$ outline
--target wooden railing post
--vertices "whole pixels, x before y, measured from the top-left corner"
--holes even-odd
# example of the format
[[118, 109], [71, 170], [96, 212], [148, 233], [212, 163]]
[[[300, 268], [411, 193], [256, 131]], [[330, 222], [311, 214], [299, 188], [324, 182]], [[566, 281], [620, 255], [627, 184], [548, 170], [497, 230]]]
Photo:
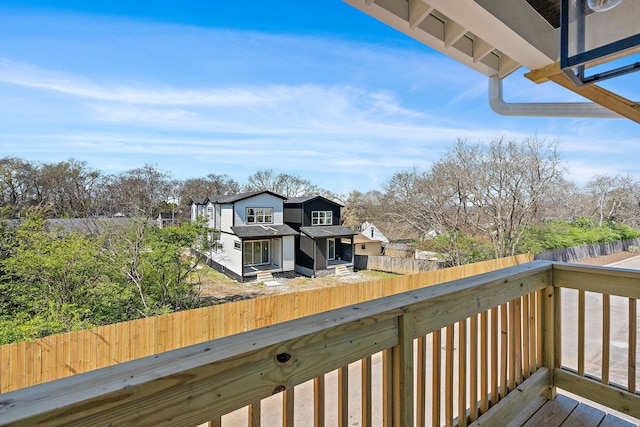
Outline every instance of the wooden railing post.
[[392, 348], [392, 357], [393, 361], [392, 372], [392, 392], [393, 418], [392, 425], [395, 427], [402, 427], [414, 425], [414, 399], [413, 370], [414, 366], [413, 331], [413, 316], [404, 314], [398, 317], [398, 345]]
[[542, 331], [543, 335], [542, 350], [542, 362], [544, 367], [548, 368], [550, 375], [548, 389], [544, 396], [549, 399], [554, 399], [556, 395], [556, 389], [554, 383], [554, 379], [553, 370], [555, 366], [557, 358], [556, 352], [560, 351], [559, 340], [559, 333], [557, 334], [560, 322], [559, 314], [559, 290], [556, 290], [553, 285], [552, 272], [550, 272], [549, 284], [542, 292], [543, 296], [542, 307], [543, 311], [542, 322]]

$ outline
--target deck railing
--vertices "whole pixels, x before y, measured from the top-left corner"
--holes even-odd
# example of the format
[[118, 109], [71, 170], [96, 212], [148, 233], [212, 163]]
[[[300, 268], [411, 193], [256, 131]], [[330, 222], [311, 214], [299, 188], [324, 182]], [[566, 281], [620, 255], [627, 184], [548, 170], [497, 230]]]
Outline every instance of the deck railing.
[[[170, 422], [174, 425], [193, 426], [208, 422], [212, 426], [235, 422], [242, 417], [244, 425], [274, 425], [272, 411], [286, 425], [350, 425], [354, 416], [363, 425], [477, 425], [484, 421], [489, 425], [515, 418], [535, 397], [544, 394], [552, 398], [556, 386], [640, 418], [640, 401], [635, 382], [637, 335], [636, 301], [640, 296], [640, 272], [534, 262], [362, 303], [117, 365], [112, 367], [0, 395], [0, 421], [7, 425], [155, 425]], [[611, 342], [610, 297], [603, 297], [600, 372], [591, 371], [589, 344], [589, 308], [593, 302], [578, 294], [577, 328], [569, 328], [562, 319], [568, 299], [560, 288], [574, 289], [578, 292], [620, 296], [629, 300], [627, 342]], [[611, 381], [611, 346], [627, 347], [627, 374], [621, 386]], [[576, 336], [576, 369], [563, 366], [563, 338]]]
[[553, 272], [554, 286], [563, 290], [557, 311], [567, 318], [557, 324], [562, 339], [568, 341], [556, 355], [556, 365], [562, 367], [554, 370], [553, 382], [555, 386], [597, 402], [616, 410], [640, 419], [640, 402], [636, 380], [638, 341], [638, 322], [637, 301], [640, 297], [640, 273], [635, 271], [586, 267], [564, 264], [555, 264]]

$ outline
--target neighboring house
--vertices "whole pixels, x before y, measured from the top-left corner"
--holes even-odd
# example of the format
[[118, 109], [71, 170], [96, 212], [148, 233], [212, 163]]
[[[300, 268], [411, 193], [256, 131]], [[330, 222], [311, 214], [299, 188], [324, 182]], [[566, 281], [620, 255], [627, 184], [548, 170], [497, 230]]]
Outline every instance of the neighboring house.
[[174, 226], [178, 225], [178, 219], [176, 214], [171, 212], [161, 212], [158, 217], [157, 221], [159, 228]]
[[192, 198], [190, 202], [191, 212], [191, 221], [193, 222], [199, 217], [206, 217], [206, 206], [208, 202], [208, 198]]
[[[83, 233], [87, 235], [95, 236], [107, 230], [119, 227], [128, 227], [135, 223], [138, 219], [120, 217], [112, 218], [100, 216], [94, 217], [72, 218], [56, 218], [46, 219], [46, 229], [51, 230], [57, 230], [64, 234], [75, 232]], [[0, 220], [0, 222], [11, 228], [18, 228], [24, 220], [20, 219], [13, 219], [11, 220]], [[148, 225], [153, 225], [151, 219]]]
[[434, 229], [426, 233], [422, 233], [407, 222], [399, 222], [379, 221], [375, 223], [365, 222], [360, 226], [360, 232], [371, 239], [383, 241], [383, 245], [389, 243], [411, 243], [422, 240], [434, 238], [437, 234]]
[[365, 222], [361, 225], [360, 230], [362, 234], [370, 239], [380, 241], [385, 243], [389, 243], [389, 239], [383, 234], [375, 224], [367, 222]]
[[356, 255], [382, 255], [382, 242], [379, 240], [373, 240], [361, 233], [359, 233], [354, 236], [354, 246]]
[[198, 218], [205, 218], [207, 227], [213, 229], [220, 229], [221, 208], [220, 204], [216, 204], [216, 200], [227, 196], [216, 196], [211, 198], [192, 198], [190, 203], [191, 207], [191, 221], [193, 222]]
[[259, 191], [230, 195], [209, 197], [205, 199], [191, 199], [192, 222], [203, 215], [207, 220], [209, 228], [216, 230], [213, 235], [222, 246], [209, 253], [209, 264], [217, 270], [241, 282], [252, 279], [262, 272], [269, 272], [276, 275], [295, 274], [295, 236], [299, 233], [283, 223], [284, 203], [285, 197], [269, 191]]
[[357, 233], [340, 224], [340, 210], [342, 205], [321, 196], [314, 196], [310, 197], [289, 198], [285, 203], [284, 222], [300, 233], [295, 242], [296, 250], [296, 271], [301, 274], [312, 277], [334, 274], [337, 267], [342, 266], [349, 268], [353, 268], [353, 236]]

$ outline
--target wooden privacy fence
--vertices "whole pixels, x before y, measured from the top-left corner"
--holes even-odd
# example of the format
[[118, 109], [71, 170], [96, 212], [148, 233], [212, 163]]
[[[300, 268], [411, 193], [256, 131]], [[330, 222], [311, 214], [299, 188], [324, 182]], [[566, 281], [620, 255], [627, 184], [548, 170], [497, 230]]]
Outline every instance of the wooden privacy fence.
[[23, 342], [0, 346], [0, 392], [6, 392], [164, 352], [263, 327], [349, 305], [436, 284], [455, 280], [531, 261], [532, 255], [527, 254], [412, 275], [379, 280], [258, 298], [180, 312], [43, 338], [30, 342]]
[[354, 259], [354, 268], [357, 270], [364, 270], [364, 269], [388, 272], [400, 274], [413, 274], [431, 271], [438, 269], [438, 262], [436, 261], [408, 258], [404, 258], [385, 256], [361, 255], [356, 255]]
[[546, 251], [535, 255], [535, 260], [544, 260], [566, 262], [572, 262], [581, 260], [587, 258], [591, 258], [610, 254], [623, 251], [636, 250], [640, 247], [640, 239], [630, 239], [627, 240], [593, 244], [567, 248]]

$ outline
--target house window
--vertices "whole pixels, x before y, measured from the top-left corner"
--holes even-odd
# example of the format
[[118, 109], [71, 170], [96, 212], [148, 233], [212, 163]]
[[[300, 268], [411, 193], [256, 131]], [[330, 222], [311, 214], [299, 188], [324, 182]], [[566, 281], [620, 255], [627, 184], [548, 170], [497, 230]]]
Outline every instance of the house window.
[[366, 249], [366, 244], [361, 244], [361, 249], [364, 250]]
[[234, 241], [234, 249], [241, 250], [241, 242], [239, 241]]
[[374, 236], [374, 231], [373, 226], [370, 230], [371, 238], [375, 237]]
[[214, 210], [212, 206], [209, 206], [205, 209], [207, 209], [207, 217], [209, 220], [213, 220], [214, 218]]
[[256, 224], [273, 223], [273, 208], [246, 208], [246, 224]]
[[244, 243], [243, 260], [244, 266], [259, 265], [269, 264], [270, 260], [270, 240], [260, 240], [258, 241], [249, 241]]
[[332, 225], [333, 212], [331, 211], [312, 211], [312, 225]]

